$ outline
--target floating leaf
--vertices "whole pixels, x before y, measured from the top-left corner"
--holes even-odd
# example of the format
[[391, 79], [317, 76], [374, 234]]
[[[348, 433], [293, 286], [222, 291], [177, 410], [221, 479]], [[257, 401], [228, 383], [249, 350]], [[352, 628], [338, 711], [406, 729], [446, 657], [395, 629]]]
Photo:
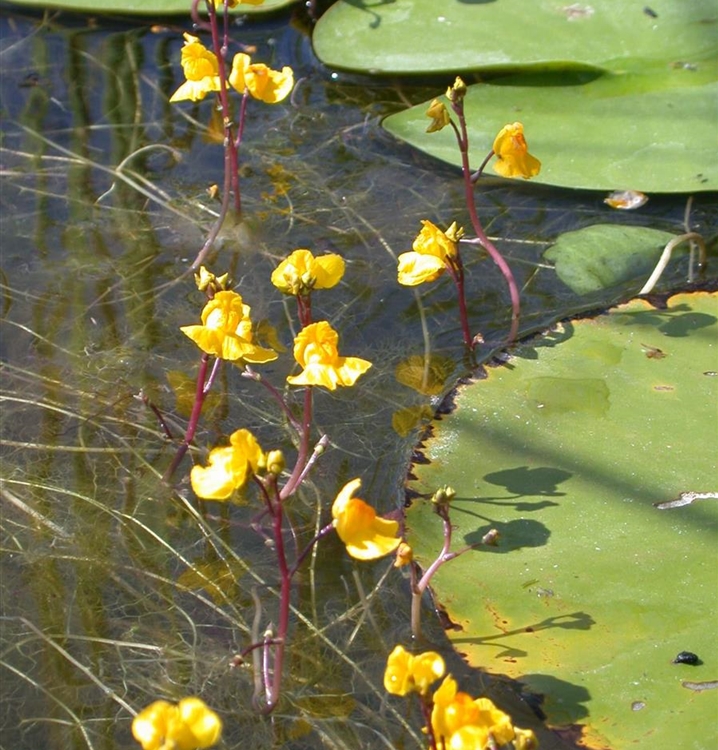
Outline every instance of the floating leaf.
[[675, 235], [650, 228], [601, 224], [587, 227], [583, 229], [562, 234], [554, 245], [544, 253], [544, 258], [554, 264], [559, 278], [577, 294], [587, 294], [635, 280], [640, 288], [655, 266], [665, 246]]
[[317, 24], [313, 38], [316, 55], [330, 67], [374, 74], [439, 74], [470, 70], [497, 71], [537, 69], [545, 70], [598, 68], [620, 71], [642, 67], [652, 62], [695, 62], [715, 52], [716, 9], [713, 0], [693, 0], [689, 3], [660, 3], [656, 13], [639, 3], [628, 5], [622, 0], [594, 0], [583, 3], [565, 3], [546, 0], [504, 0], [497, 2], [437, 2], [433, 0], [395, 0], [388, 2], [340, 0], [327, 11]]
[[[541, 706], [551, 725], [583, 730], [587, 744], [621, 750], [637, 747], [703, 749], [713, 746], [718, 691], [707, 690], [699, 696], [682, 686], [682, 680], [701, 686], [715, 680], [715, 635], [711, 625], [718, 615], [715, 545], [718, 532], [718, 504], [708, 501], [665, 510], [653, 507], [691, 490], [702, 494], [715, 489], [718, 436], [715, 427], [715, 405], [718, 401], [718, 295], [698, 294], [672, 296], [667, 310], [657, 310], [639, 299], [597, 318], [566, 323], [550, 336], [519, 346], [508, 365], [489, 368], [488, 377], [459, 391], [455, 411], [438, 422], [425, 448], [427, 463], [413, 466], [412, 490], [429, 497], [440, 486], [451, 485], [457, 492], [450, 510], [456, 548], [480, 541], [490, 528], [500, 532], [498, 547], [479, 547], [444, 565], [434, 579], [435, 594], [457, 627], [447, 635], [472, 664], [521, 680], [544, 698]], [[418, 499], [408, 511], [408, 540], [425, 568], [442, 547], [441, 524], [427, 501]], [[695, 653], [704, 664], [693, 666], [671, 662], [684, 649]], [[650, 356], [658, 348], [665, 356]]]

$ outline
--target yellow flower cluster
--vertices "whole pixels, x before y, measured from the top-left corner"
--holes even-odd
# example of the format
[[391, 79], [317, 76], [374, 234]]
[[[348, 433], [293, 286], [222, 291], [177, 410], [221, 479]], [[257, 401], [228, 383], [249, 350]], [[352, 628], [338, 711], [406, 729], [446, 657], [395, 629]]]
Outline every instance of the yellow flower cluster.
[[[288, 96], [294, 85], [294, 77], [292, 69], [286, 66], [280, 71], [273, 70], [261, 63], [251, 63], [251, 59], [246, 53], [239, 53], [233, 57], [232, 69], [228, 77], [228, 83], [242, 95], [246, 91], [254, 98], [269, 103], [278, 103]], [[181, 54], [181, 63], [186, 80], [170, 98], [170, 102], [186, 101], [200, 101], [209, 93], [220, 90], [219, 63], [217, 57], [200, 42], [198, 37], [184, 33], [185, 44]]]
[[501, 747], [513, 748], [517, 750], [534, 750], [538, 745], [533, 731], [513, 727], [510, 716], [499, 709], [487, 698], [474, 698], [467, 693], [458, 690], [457, 683], [450, 675], [446, 676], [430, 698], [429, 693], [432, 684], [445, 675], [445, 663], [438, 653], [431, 651], [416, 655], [409, 654], [402, 646], [397, 645], [388, 657], [384, 678], [385, 689], [392, 694], [404, 696], [411, 692], [417, 692], [431, 709], [431, 731], [439, 747], [449, 750], [490, 750]]
[[[505, 177], [522, 177], [526, 180], [539, 174], [541, 165], [540, 161], [528, 153], [528, 148], [523, 133], [523, 124], [518, 122], [504, 126], [495, 138], [493, 146], [493, 153], [497, 156], [497, 160], [493, 167], [498, 174]], [[438, 132], [451, 123], [451, 116], [445, 104], [438, 99], [433, 99], [426, 112], [426, 116], [432, 120], [426, 130], [427, 133]], [[467, 93], [467, 87], [461, 78], [457, 77], [454, 84], [447, 89], [446, 96], [451, 103], [455, 111], [460, 111], [463, 119], [463, 101]]]
[[[253, 327], [249, 307], [238, 293], [224, 288], [229, 282], [227, 275], [217, 277], [202, 267], [196, 277], [198, 288], [214, 295], [205, 305], [201, 314], [201, 324], [184, 326], [180, 329], [206, 354], [242, 365], [271, 362], [278, 357], [275, 351], [254, 344]], [[244, 487], [252, 477], [263, 471], [278, 475], [283, 470], [284, 460], [280, 451], [264, 453], [254, 435], [245, 428], [231, 434], [229, 445], [215, 448], [209, 454], [207, 466], [195, 465], [191, 472], [191, 484], [197, 497], [210, 500], [226, 501]], [[339, 355], [338, 347], [339, 336], [327, 321], [306, 325], [294, 339], [294, 356], [303, 371], [287, 377], [288, 384], [302, 386], [320, 386], [333, 391], [339, 386], [350, 387], [373, 365], [364, 359]], [[351, 498], [350, 483], [340, 494], [335, 503], [335, 523], [351, 554], [362, 559], [372, 559], [395, 550], [400, 540], [396, 538], [398, 523], [378, 518], [372, 508], [361, 500]], [[272, 283], [285, 293], [305, 297], [313, 290], [333, 287], [341, 280], [346, 265], [340, 255], [330, 254], [315, 258], [309, 250], [298, 249], [279, 265], [272, 275]]]
[[139, 713], [133, 720], [132, 733], [144, 750], [200, 750], [211, 747], [219, 740], [222, 730], [221, 720], [201, 699], [194, 697], [182, 699], [177, 705], [162, 700], [156, 701]]

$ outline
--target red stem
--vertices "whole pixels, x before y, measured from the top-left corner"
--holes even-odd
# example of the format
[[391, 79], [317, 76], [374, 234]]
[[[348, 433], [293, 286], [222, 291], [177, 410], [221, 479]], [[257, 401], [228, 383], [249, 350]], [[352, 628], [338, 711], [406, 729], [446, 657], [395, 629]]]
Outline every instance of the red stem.
[[502, 255], [486, 235], [477, 213], [473, 193], [473, 186], [468, 153], [468, 135], [462, 101], [451, 103], [452, 108], [459, 118], [460, 133], [452, 121], [462, 158], [462, 168], [466, 203], [473, 229], [481, 244], [501, 271], [507, 283], [512, 305], [512, 316], [508, 342], [510, 343], [517, 337], [520, 312], [520, 297], [518, 287], [512, 272]]
[[205, 384], [207, 377], [207, 372], [210, 355], [206, 353], [203, 353], [197, 378], [195, 397], [191, 414], [183, 442], [180, 446], [170, 466], [163, 477], [163, 481], [168, 482], [171, 478], [184, 457], [194, 437], [198, 424], [206, 394]]
[[452, 529], [447, 509], [440, 510], [439, 514], [442, 519], [444, 540], [442, 549], [436, 559], [426, 570], [420, 580], [416, 583], [416, 569], [412, 566], [412, 592], [411, 615], [411, 627], [414, 638], [419, 638], [421, 634], [421, 603], [422, 597], [432, 578], [441, 565], [454, 557], [450, 552], [452, 533]]

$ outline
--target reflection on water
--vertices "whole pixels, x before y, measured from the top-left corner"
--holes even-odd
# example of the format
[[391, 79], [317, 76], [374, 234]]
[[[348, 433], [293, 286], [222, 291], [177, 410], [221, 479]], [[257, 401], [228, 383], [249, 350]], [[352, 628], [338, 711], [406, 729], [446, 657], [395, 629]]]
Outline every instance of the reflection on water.
[[[176, 84], [182, 30], [68, 16], [26, 17], [7, 12], [2, 19], [2, 246], [3, 490], [3, 731], [11, 747], [131, 748], [130, 715], [156, 698], [199, 694], [225, 717], [229, 746], [306, 748], [423, 747], [420, 718], [384, 696], [380, 675], [385, 656], [408, 631], [407, 585], [387, 562], [356, 568], [332, 539], [308, 562], [297, 591], [284, 701], [270, 722], [251, 710], [251, 671], [229, 667], [232, 655], [249, 644], [256, 597], [268, 622], [276, 606], [276, 575], [263, 539], [252, 530], [258, 508], [195, 503], [188, 490], [189, 459], [181, 469], [178, 488], [165, 488], [160, 479], [175, 450], [147, 402], [159, 408], [173, 437], [183, 434], [198, 357], [178, 328], [196, 320], [202, 303], [187, 272], [219, 207], [206, 190], [221, 181], [222, 155], [211, 128], [209, 104], [169, 107], [168, 98]], [[427, 94], [427, 88], [332, 77], [312, 58], [308, 39], [289, 16], [236, 29], [235, 42], [258, 45], [260, 57], [274, 66], [291, 64], [300, 80], [290, 104], [252, 109], [242, 154], [244, 222], [226, 225], [210, 266], [217, 273], [229, 271], [256, 317], [275, 327], [284, 346], [291, 345], [294, 324], [268, 277], [278, 260], [297, 247], [342, 253], [349, 267], [341, 286], [316, 296], [314, 314], [340, 330], [343, 348], [375, 364], [352, 393], [317, 394], [317, 427], [329, 435], [331, 445], [291, 510], [296, 534], [310, 538], [341, 484], [361, 475], [367, 498], [386, 511], [402, 501], [404, 472], [417, 431], [463, 367], [451, 282], [441, 281], [416, 294], [395, 284], [395, 255], [408, 249], [423, 217], [447, 224], [462, 213], [462, 188], [456, 174], [396, 145], [379, 129], [379, 117]], [[498, 235], [524, 291], [526, 331], [575, 309], [608, 301], [575, 299], [540, 262], [541, 252], [557, 234], [607, 217], [600, 197], [490, 182], [478, 201], [490, 233]], [[279, 413], [236, 370], [226, 368], [208, 404], [196, 444], [204, 449], [241, 425], [253, 429], [264, 443], [294, 450]], [[467, 257], [471, 319], [487, 341], [501, 341], [510, 316], [502, 279], [489, 261]], [[672, 227], [682, 215], [682, 201], [654, 201], [652, 221]], [[281, 385], [291, 364], [287, 355], [261, 371]], [[696, 221], [706, 221], [706, 208], [696, 206]]]

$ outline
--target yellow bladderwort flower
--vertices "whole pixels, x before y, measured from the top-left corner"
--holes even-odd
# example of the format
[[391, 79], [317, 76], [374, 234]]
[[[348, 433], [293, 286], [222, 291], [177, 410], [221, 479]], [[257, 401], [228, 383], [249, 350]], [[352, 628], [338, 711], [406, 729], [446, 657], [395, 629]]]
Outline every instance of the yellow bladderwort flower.
[[455, 221], [445, 233], [428, 220], [422, 220], [423, 227], [413, 244], [413, 251], [400, 254], [398, 261], [398, 282], [403, 285], [413, 286], [433, 281], [443, 274], [451, 260], [457, 256], [457, 243], [463, 234], [463, 230], [458, 228]]
[[342, 257], [336, 254], [328, 254], [316, 257], [307, 249], [298, 249], [291, 253], [274, 271], [271, 276], [271, 283], [284, 294], [296, 296], [309, 294], [313, 289], [327, 289], [337, 285], [343, 276], [345, 268], [345, 263]]
[[487, 698], [474, 699], [468, 694], [458, 690], [456, 681], [448, 675], [433, 695], [434, 704], [431, 717], [431, 724], [436, 738], [443, 741], [449, 750], [473, 750], [477, 747], [481, 750], [487, 747], [490, 737], [500, 746], [512, 741], [516, 733], [509, 716], [498, 708]]
[[335, 499], [332, 508], [333, 523], [341, 540], [345, 545], [349, 555], [359, 560], [374, 560], [391, 553], [397, 548], [401, 541], [396, 535], [399, 527], [398, 522], [377, 516], [375, 510], [362, 499], [353, 497], [354, 492], [361, 486], [361, 479], [355, 479], [344, 486]]
[[280, 71], [273, 70], [261, 63], [252, 64], [250, 56], [244, 53], [239, 53], [234, 56], [231, 70], [228, 81], [241, 95], [247, 90], [252, 97], [271, 104], [280, 102], [289, 95], [294, 85], [294, 76], [293, 71], [290, 67], [286, 66]]
[[228, 361], [254, 363], [263, 363], [275, 360], [278, 356], [275, 352], [253, 344], [252, 324], [249, 306], [243, 303], [242, 297], [238, 293], [231, 291], [219, 291], [205, 306], [201, 314], [202, 324], [181, 327], [182, 332], [194, 341], [202, 351]]
[[181, 63], [186, 80], [170, 98], [170, 102], [175, 102], [187, 100], [194, 101], [202, 100], [208, 93], [220, 90], [220, 85], [218, 61], [216, 55], [202, 45], [198, 38], [185, 32], [184, 36], [185, 42], [181, 55]]
[[352, 386], [360, 376], [372, 366], [370, 362], [360, 358], [340, 356], [338, 352], [338, 333], [325, 321], [319, 321], [303, 328], [294, 341], [294, 356], [299, 365], [305, 369], [297, 376], [287, 376], [287, 382], [292, 385], [321, 386], [333, 391], [338, 386]]
[[222, 729], [222, 721], [200, 698], [191, 697], [181, 700], [178, 705], [161, 700], [153, 703], [138, 714], [133, 720], [132, 733], [144, 750], [199, 750], [210, 747], [220, 740]]
[[425, 132], [430, 133], [439, 131], [449, 124], [451, 121], [449, 113], [445, 105], [437, 99], [433, 99], [425, 115], [433, 120], [427, 128]]
[[210, 451], [207, 468], [196, 464], [192, 469], [190, 477], [193, 490], [198, 497], [209, 500], [228, 500], [236, 490], [242, 489], [255, 473], [266, 466], [266, 456], [253, 434], [244, 428], [234, 432], [230, 437], [230, 446], [214, 448]]
[[493, 164], [493, 169], [500, 175], [504, 177], [521, 177], [528, 179], [539, 174], [541, 162], [528, 153], [528, 148], [524, 137], [523, 124], [518, 122], [504, 126], [496, 137], [492, 148], [498, 158]]
[[388, 657], [384, 678], [384, 686], [387, 692], [395, 695], [404, 696], [411, 692], [417, 692], [421, 695], [426, 695], [430, 687], [435, 681], [443, 676], [445, 671], [445, 664], [443, 659], [438, 653], [431, 651], [416, 655], [409, 654], [401, 645], [397, 645]]

